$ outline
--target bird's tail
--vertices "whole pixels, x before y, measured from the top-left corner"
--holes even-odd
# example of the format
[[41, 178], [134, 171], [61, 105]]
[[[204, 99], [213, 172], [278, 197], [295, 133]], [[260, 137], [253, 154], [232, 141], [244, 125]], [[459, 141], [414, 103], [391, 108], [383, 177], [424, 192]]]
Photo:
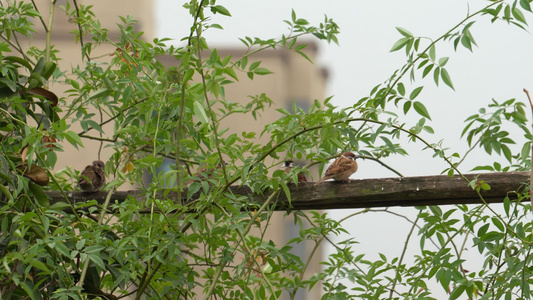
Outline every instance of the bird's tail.
[[314, 186], [316, 186], [323, 182], [323, 181], [328, 179], [331, 177], [327, 176], [324, 176], [324, 177], [319, 180], [319, 181], [314, 184]]

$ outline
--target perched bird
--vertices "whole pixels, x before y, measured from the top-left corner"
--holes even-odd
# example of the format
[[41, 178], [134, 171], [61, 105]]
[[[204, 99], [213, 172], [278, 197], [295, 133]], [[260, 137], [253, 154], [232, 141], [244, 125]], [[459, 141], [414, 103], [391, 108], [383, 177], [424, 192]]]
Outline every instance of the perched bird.
[[106, 178], [104, 171], [104, 163], [98, 160], [93, 162], [91, 165], [86, 166], [85, 169], [81, 172], [78, 184], [82, 191], [87, 192], [95, 192], [100, 190], [105, 183]]
[[350, 152], [345, 152], [330, 165], [326, 171], [324, 175], [319, 181], [315, 183], [315, 186], [328, 179], [333, 179], [336, 181], [347, 181], [352, 174], [356, 172], [358, 168], [358, 164], [355, 160], [358, 158], [354, 153]]
[[[290, 160], [286, 160], [288, 161], [285, 161], [283, 167], [282, 165], [282, 169], [284, 169], [287, 174], [291, 171], [291, 169], [295, 167], [295, 165], [294, 161]], [[306, 173], [301, 172], [299, 173], [298, 174], [298, 182], [307, 182], [307, 180], [305, 174]]]

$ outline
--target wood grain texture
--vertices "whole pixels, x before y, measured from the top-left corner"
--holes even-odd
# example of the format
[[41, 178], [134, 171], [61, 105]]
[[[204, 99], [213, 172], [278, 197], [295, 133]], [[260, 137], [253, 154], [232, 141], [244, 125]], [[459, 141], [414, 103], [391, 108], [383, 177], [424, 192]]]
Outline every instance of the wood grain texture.
[[[477, 194], [464, 179], [458, 176], [450, 177], [443, 175], [427, 176], [396, 178], [386, 178], [353, 180], [349, 182], [324, 182], [317, 186], [312, 182], [303, 182], [296, 185], [290, 183], [291, 201], [290, 207], [283, 191], [279, 194], [275, 209], [280, 210], [292, 209], [299, 210], [310, 210], [407, 206], [446, 205], [453, 204], [478, 204], [482, 203]], [[507, 173], [493, 173], [471, 174], [465, 176], [470, 180], [483, 180], [489, 184], [491, 189], [487, 191], [482, 191], [483, 198], [489, 203], [501, 203], [507, 194], [514, 200], [514, 191], [520, 190], [529, 179], [529, 172], [509, 172]], [[72, 202], [82, 202], [94, 199], [100, 203], [104, 203], [107, 192], [101, 191], [96, 193], [68, 192], [67, 195]], [[254, 195], [248, 187], [230, 186], [233, 195], [246, 195], [252, 202], [263, 203], [269, 194], [267, 190], [263, 195]], [[124, 201], [129, 195], [140, 201], [144, 201], [139, 191], [120, 191], [113, 194], [111, 203]], [[47, 192], [51, 199], [50, 203], [65, 202], [60, 192]], [[176, 199], [176, 192], [169, 192], [166, 198]], [[164, 194], [160, 193], [157, 197], [162, 198]], [[186, 191], [181, 195], [187, 195]]]

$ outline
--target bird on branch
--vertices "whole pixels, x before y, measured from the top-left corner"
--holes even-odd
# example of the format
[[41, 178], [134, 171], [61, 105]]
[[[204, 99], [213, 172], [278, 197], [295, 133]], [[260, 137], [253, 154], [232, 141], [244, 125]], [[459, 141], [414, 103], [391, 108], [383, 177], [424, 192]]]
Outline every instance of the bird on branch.
[[[296, 166], [295, 162], [291, 160], [287, 160], [286, 162], [285, 160], [283, 167], [282, 165], [282, 169], [284, 169], [286, 174], [289, 174], [292, 169]], [[299, 172], [298, 175], [298, 182], [307, 182], [307, 179], [305, 173], [301, 172]]]
[[330, 165], [326, 171], [324, 175], [319, 181], [315, 183], [315, 186], [328, 179], [333, 179], [336, 181], [348, 181], [350, 176], [355, 173], [358, 169], [358, 165], [356, 160], [358, 156], [351, 152], [345, 152]]
[[92, 162], [92, 164], [85, 167], [85, 169], [81, 172], [78, 184], [81, 190], [85, 192], [97, 192], [102, 188], [105, 183], [106, 179], [104, 169], [105, 164], [101, 160], [97, 160]]

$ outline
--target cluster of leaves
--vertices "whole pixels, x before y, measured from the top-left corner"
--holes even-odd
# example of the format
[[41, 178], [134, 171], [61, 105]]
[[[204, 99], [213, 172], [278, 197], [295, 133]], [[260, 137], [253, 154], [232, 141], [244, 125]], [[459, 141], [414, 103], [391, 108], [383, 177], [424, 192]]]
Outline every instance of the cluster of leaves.
[[[410, 81], [433, 73], [434, 82], [454, 87], [446, 66], [449, 58], [436, 56], [437, 43], [449, 40], [472, 51], [475, 42], [470, 30], [479, 16], [486, 15], [522, 26], [526, 24], [521, 9], [531, 11], [527, 0], [509, 4], [494, 0], [485, 8], [470, 15], [440, 38], [428, 42], [399, 27], [401, 38], [390, 51], [406, 49], [407, 63], [351, 107], [339, 109], [326, 100], [315, 100], [306, 112], [294, 105], [291, 110], [277, 109], [283, 115], [259, 132], [231, 133], [222, 120], [246, 114], [256, 118], [274, 102], [266, 94], [252, 95], [249, 102], [241, 105], [226, 97], [225, 88], [245, 76], [251, 79], [273, 73], [252, 58], [259, 50], [283, 48], [292, 50], [309, 60], [297, 38], [308, 35], [336, 44], [339, 27], [327, 16], [322, 24], [312, 26], [293, 11], [288, 24], [290, 33], [278, 39], [242, 38], [248, 52], [241, 57], [221, 57], [202, 35], [206, 30], [221, 30], [222, 26], [211, 23], [211, 13], [231, 17], [230, 11], [213, 1], [191, 1], [183, 6], [194, 16], [190, 34], [183, 39], [187, 45], [166, 47], [166, 39], [145, 42], [136, 30], [133, 17], [120, 17], [119, 36], [112, 39], [88, 6], [65, 4], [64, 11], [77, 28], [74, 32], [84, 63], [68, 72], [57, 67], [61, 52], [54, 51], [49, 39], [45, 49], [23, 49], [18, 42], [19, 36], [30, 37], [32, 32], [54, 30], [29, 18], [42, 18], [36, 6], [15, 1], [0, 8], [1, 37], [0, 112], [2, 198], [0, 204], [0, 251], [3, 263], [0, 272], [0, 294], [7, 299], [29, 297], [33, 299], [103, 298], [112, 299], [132, 293], [138, 298], [189, 298], [276, 299], [285, 294], [294, 299], [299, 291], [323, 285], [324, 299], [377, 298], [434, 299], [428, 280], [438, 282], [454, 299], [465, 293], [471, 298], [529, 297], [531, 225], [526, 223], [524, 205], [519, 202], [529, 196], [527, 192], [517, 191], [518, 202], [504, 201], [505, 216], [499, 216], [487, 205], [472, 208], [464, 205], [445, 211], [438, 207], [419, 207], [401, 257], [370, 260], [357, 248], [352, 238], [335, 245], [329, 237], [348, 232], [325, 212], [291, 212], [301, 234], [281, 246], [268, 239], [276, 196], [284, 191], [290, 200], [289, 182], [297, 183], [297, 174], [278, 171], [279, 164], [288, 158], [324, 164], [341, 151], [349, 149], [373, 160], [408, 154], [400, 142], [405, 136], [435, 152], [435, 157], [449, 163], [448, 174], [460, 173], [459, 164], [469, 155], [449, 154], [440, 144], [427, 142], [420, 134], [433, 134], [430, 112], [422, 102], [423, 85], [409, 91], [404, 76], [409, 72]], [[513, 170], [530, 168], [530, 135], [522, 104], [514, 99], [492, 105], [469, 118], [462, 134], [471, 148], [481, 147], [489, 154], [503, 154], [510, 165], [479, 166], [480, 170]], [[72, 189], [73, 172], [50, 173], [64, 144], [82, 146], [82, 140], [98, 140], [112, 152], [107, 163], [109, 198], [115, 189], [130, 181], [140, 186], [140, 197], [109, 203], [70, 203], [64, 191]], [[315, 274], [305, 273], [317, 249], [327, 243], [333, 244], [335, 252], [323, 262], [324, 270]], [[256, 194], [272, 191], [264, 203], [257, 205], [227, 189], [234, 183], [246, 185]], [[469, 240], [486, 258], [481, 268], [468, 272], [463, 252]], [[516, 125], [525, 132], [526, 143], [519, 154], [513, 154], [507, 125]], [[408, 243], [417, 228], [421, 246], [411, 266], [404, 261]], [[52, 183], [41, 188], [23, 165], [35, 166], [50, 176]], [[63, 191], [66, 204], [50, 205], [43, 190]], [[310, 256], [294, 255], [292, 249], [302, 243], [312, 244]], [[408, 115], [413, 109], [421, 118], [414, 124], [403, 123], [399, 114]], [[112, 48], [108, 63], [94, 58], [96, 50]], [[64, 97], [58, 100], [50, 87], [62, 84], [68, 87]], [[469, 183], [477, 193], [491, 185], [478, 179]], [[258, 143], [256, 137], [269, 136], [266, 144]], [[162, 64], [162, 58], [173, 60], [172, 66]], [[71, 129], [75, 125], [82, 128], [77, 134]], [[147, 173], [153, 178], [150, 182], [143, 181]], [[19, 56], [3, 55], [14, 50]]]

